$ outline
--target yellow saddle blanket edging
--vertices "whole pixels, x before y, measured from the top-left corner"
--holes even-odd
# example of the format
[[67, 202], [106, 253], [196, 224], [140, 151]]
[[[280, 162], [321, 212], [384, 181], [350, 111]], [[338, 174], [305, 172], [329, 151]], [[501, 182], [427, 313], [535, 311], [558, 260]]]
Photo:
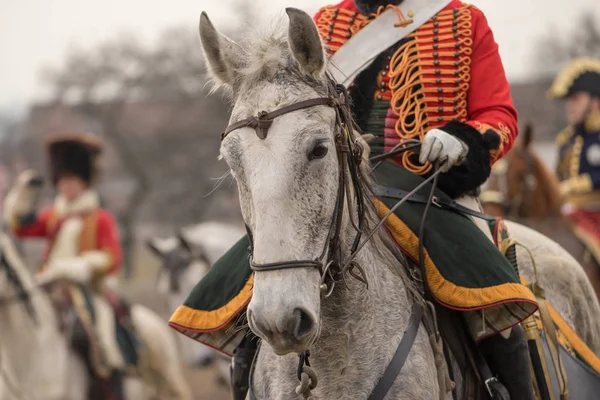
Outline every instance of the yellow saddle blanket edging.
[[239, 294], [232, 299], [224, 306], [218, 309], [209, 311], [193, 309], [184, 305], [179, 306], [171, 317], [168, 323], [178, 325], [186, 329], [201, 332], [213, 332], [221, 329], [231, 322], [232, 319], [239, 314], [240, 310], [247, 306], [252, 296], [253, 281], [254, 275], [252, 274]]
[[[561, 345], [567, 349], [572, 348], [578, 356], [582, 358], [596, 373], [600, 374], [600, 359], [585, 343], [573, 329], [552, 306], [550, 302], [546, 301], [547, 306], [550, 313], [551, 317], [559, 332], [559, 341]], [[524, 285], [528, 284], [527, 279], [521, 275], [521, 281]]]
[[[520, 301], [536, 304], [535, 297], [527, 287], [518, 283], [509, 283], [483, 288], [468, 288], [458, 286], [443, 277], [428, 254], [427, 249], [424, 249], [424, 261], [428, 284], [434, 297], [440, 302], [450, 308], [462, 310], [484, 308], [516, 299]], [[393, 235], [395, 241], [402, 244], [403, 249], [408, 252], [413, 259], [419, 259], [419, 239], [403, 221], [392, 213], [386, 222], [387, 227]], [[378, 199], [373, 199], [380, 217], [388, 214], [389, 208]]]

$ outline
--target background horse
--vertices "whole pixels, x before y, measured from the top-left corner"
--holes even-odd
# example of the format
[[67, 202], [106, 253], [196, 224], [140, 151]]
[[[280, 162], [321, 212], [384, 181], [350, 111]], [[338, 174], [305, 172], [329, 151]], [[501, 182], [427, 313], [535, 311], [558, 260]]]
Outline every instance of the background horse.
[[[182, 229], [177, 236], [165, 238], [152, 237], [146, 243], [148, 248], [161, 259], [161, 264], [157, 285], [158, 291], [166, 296], [170, 314], [183, 303], [196, 284], [204, 277], [213, 263], [219, 258], [245, 233], [243, 229], [223, 223], [210, 221], [202, 223]], [[230, 378], [229, 367], [230, 359], [209, 347], [193, 341], [182, 335], [178, 335], [181, 354], [189, 367], [200, 367], [209, 366], [216, 358], [219, 381], [228, 385]]]
[[[310, 364], [319, 381], [311, 394], [320, 399], [366, 399], [392, 358], [409, 323], [413, 303], [421, 301], [385, 232], [379, 229], [354, 258], [369, 286], [349, 275], [326, 296], [322, 289], [330, 290], [332, 283], [324, 269], [312, 268], [320, 254], [326, 254], [331, 235], [340, 239], [339, 260], [348, 260], [356, 234], [355, 219], [365, 211], [363, 232], [369, 232], [376, 226], [377, 218], [368, 189], [371, 169], [365, 150], [358, 170], [350, 170], [352, 152], [343, 151], [349, 144], [367, 146], [358, 135], [343, 130], [335, 109], [326, 105], [315, 105], [308, 108], [280, 113], [270, 124], [258, 119], [225, 136], [221, 145], [221, 152], [238, 184], [242, 214], [253, 236], [252, 263], [262, 267], [254, 275], [252, 298], [247, 311], [249, 328], [263, 340], [255, 365], [251, 387], [256, 399], [301, 399], [300, 392], [307, 396], [305, 384], [298, 388], [298, 353], [311, 349]], [[333, 96], [328, 85], [325, 52], [316, 27], [310, 16], [300, 10], [288, 8], [289, 26], [267, 34], [245, 35], [243, 44], [237, 44], [216, 30], [205, 14], [201, 16], [200, 33], [211, 76], [232, 96], [233, 104], [231, 122], [241, 121], [264, 110], [271, 112], [312, 99]], [[574, 260], [552, 241], [520, 225], [511, 224], [511, 233], [527, 245], [535, 243], [534, 254], [541, 259], [538, 272], [552, 303], [578, 331], [591, 341], [595, 352], [600, 353], [600, 306], [586, 298], [586, 289], [592, 290], [583, 272]], [[443, 377], [436, 366], [436, 355], [422, 324], [403, 366], [386, 399], [422, 399], [453, 398], [443, 390]], [[531, 266], [523, 261], [523, 273], [529, 280], [534, 279]], [[588, 304], [582, 308], [583, 315], [576, 317], [569, 310]], [[455, 377], [460, 395], [464, 388], [458, 372]], [[349, 199], [340, 203], [337, 196], [347, 192]], [[331, 275], [339, 278], [345, 271], [336, 269]], [[356, 177], [356, 184], [348, 183]]]
[[[2, 322], [0, 329], [0, 353], [2, 357], [2, 373], [3, 387], [10, 393], [0, 393], [2, 399], [59, 400], [87, 400], [90, 381], [85, 365], [72, 348], [69, 328], [73, 324], [62, 320], [49, 295], [35, 284], [35, 280], [24, 264], [10, 237], [0, 230], [0, 318]], [[191, 398], [187, 385], [183, 378], [180, 361], [177, 355], [175, 340], [165, 322], [149, 309], [139, 305], [132, 305], [131, 310], [132, 321], [141, 340], [147, 350], [147, 369], [141, 367], [145, 380], [136, 375], [125, 378], [124, 393], [126, 399], [172, 399], [187, 400]]]
[[574, 235], [569, 221], [561, 215], [561, 209], [562, 203], [557, 178], [543, 162], [532, 147], [533, 137], [533, 129], [529, 123], [514, 147], [503, 159], [497, 162], [481, 196], [484, 210], [488, 215], [501, 216], [519, 222], [536, 230], [555, 240], [566, 249], [581, 263], [595, 290], [600, 297], [600, 267], [583, 244]]

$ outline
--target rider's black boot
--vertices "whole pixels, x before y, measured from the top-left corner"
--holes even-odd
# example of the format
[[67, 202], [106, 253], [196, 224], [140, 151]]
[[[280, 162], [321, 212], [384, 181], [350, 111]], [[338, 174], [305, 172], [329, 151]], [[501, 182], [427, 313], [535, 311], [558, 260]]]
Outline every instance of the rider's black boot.
[[493, 373], [498, 376], [499, 379], [509, 392], [511, 400], [535, 400], [530, 366], [528, 346], [526, 336], [523, 329], [519, 324], [512, 328], [511, 336], [507, 339], [498, 334], [484, 340], [478, 345], [481, 351]]
[[110, 378], [111, 395], [111, 400], [124, 400], [123, 382], [124, 378], [124, 372], [117, 370], [112, 370]]
[[231, 369], [231, 385], [233, 400], [245, 400], [248, 392], [252, 364], [258, 347], [258, 338], [250, 333], [249, 335], [245, 337], [238, 347], [237, 347], [233, 356], [233, 361]]

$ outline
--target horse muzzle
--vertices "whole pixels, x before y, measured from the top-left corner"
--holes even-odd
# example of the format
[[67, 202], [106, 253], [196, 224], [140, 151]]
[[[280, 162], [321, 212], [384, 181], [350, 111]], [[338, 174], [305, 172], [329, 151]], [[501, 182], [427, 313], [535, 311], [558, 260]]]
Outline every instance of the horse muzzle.
[[318, 330], [316, 320], [312, 314], [306, 310], [300, 307], [295, 308], [289, 312], [280, 313], [276, 318], [269, 320], [256, 313], [249, 307], [247, 313], [248, 321], [250, 329], [258, 336], [269, 344], [277, 355], [283, 355], [294, 352], [297, 353], [307, 350], [312, 344], [316, 338]]

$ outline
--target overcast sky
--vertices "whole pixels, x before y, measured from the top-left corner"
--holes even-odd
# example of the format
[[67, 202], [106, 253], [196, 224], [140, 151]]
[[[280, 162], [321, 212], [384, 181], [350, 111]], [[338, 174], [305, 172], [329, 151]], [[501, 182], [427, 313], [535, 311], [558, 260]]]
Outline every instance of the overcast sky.
[[[40, 97], [39, 70], [45, 67], [59, 64], [62, 57], [71, 46], [84, 47], [91, 46], [120, 32], [132, 32], [144, 39], [151, 40], [161, 29], [174, 25], [183, 25], [196, 32], [200, 11], [205, 10], [217, 26], [227, 23], [231, 1], [226, 0], [0, 0], [0, 110], [24, 109], [25, 105]], [[535, 73], [532, 63], [532, 55], [535, 50], [536, 39], [554, 30], [567, 32], [572, 29], [577, 16], [592, 9], [599, 0], [471, 0], [474, 4], [484, 11], [495, 34], [509, 78], [514, 81], [525, 79]], [[282, 13], [284, 6], [294, 6], [313, 13], [321, 6], [327, 4], [327, 0], [247, 0], [262, 10], [268, 10], [268, 15]], [[596, 16], [600, 19], [600, 11], [596, 11]]]

